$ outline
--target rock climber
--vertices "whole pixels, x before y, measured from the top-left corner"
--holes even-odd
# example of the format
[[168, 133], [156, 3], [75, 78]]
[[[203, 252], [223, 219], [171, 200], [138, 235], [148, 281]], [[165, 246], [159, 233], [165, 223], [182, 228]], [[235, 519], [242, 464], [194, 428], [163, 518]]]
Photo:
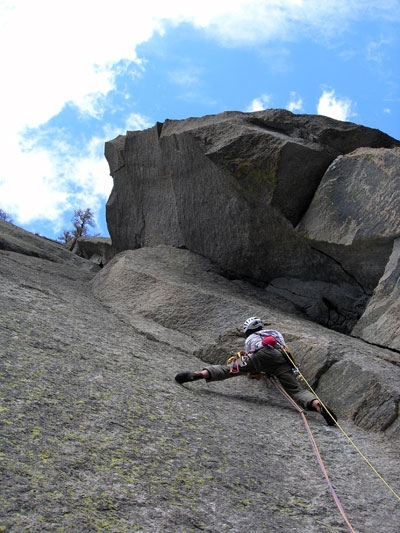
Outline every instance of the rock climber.
[[178, 373], [174, 378], [179, 384], [204, 379], [208, 382], [223, 380], [245, 374], [250, 375], [263, 374], [277, 378], [283, 388], [299, 406], [307, 410], [319, 412], [324, 418], [328, 425], [335, 425], [337, 418], [333, 411], [319, 401], [314, 394], [303, 386], [293, 371], [296, 367], [293, 359], [281, 333], [275, 330], [264, 329], [264, 324], [259, 317], [254, 316], [247, 319], [243, 325], [243, 333], [245, 337], [245, 350], [230, 358], [225, 365], [214, 365], [208, 366], [199, 371], [193, 372], [187, 371]]

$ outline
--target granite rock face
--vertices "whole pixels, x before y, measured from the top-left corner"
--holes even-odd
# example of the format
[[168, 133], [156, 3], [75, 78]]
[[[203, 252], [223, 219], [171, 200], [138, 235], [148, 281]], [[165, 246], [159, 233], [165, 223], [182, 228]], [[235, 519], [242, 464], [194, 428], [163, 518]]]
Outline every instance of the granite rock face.
[[391, 349], [400, 352], [400, 246], [400, 240], [396, 239], [393, 247], [393, 251], [387, 264], [385, 272], [374, 292], [372, 297], [368, 303], [367, 307], [361, 318], [353, 329], [351, 334], [358, 336], [371, 343], [378, 343], [382, 346], [386, 346]]
[[119, 315], [124, 322], [148, 334], [149, 338], [170, 344], [174, 349], [192, 352], [202, 360], [212, 363], [223, 363], [228, 356], [243, 348], [243, 339], [240, 329], [231, 326], [243, 323], [243, 317], [259, 315], [274, 329], [279, 329], [295, 352], [300, 366], [305, 370], [311, 386], [317, 389], [330, 406], [367, 429], [383, 431], [396, 438], [400, 437], [400, 428], [398, 414], [400, 395], [400, 355], [395, 351], [386, 350], [373, 340], [369, 343], [329, 330], [305, 320], [301, 316], [283, 313], [272, 306], [270, 300], [246, 282], [239, 283], [224, 279], [209, 261], [188, 251], [160, 245], [152, 248], [148, 247], [118, 254], [93, 280], [93, 290], [100, 301]]
[[309, 238], [329, 243], [351, 245], [358, 241], [368, 240], [369, 242], [387, 237], [393, 239], [400, 234], [400, 219], [399, 215], [400, 205], [400, 148], [383, 149], [360, 148], [348, 154], [338, 157], [327, 170], [306, 213], [296, 229], [302, 233], [306, 233]]
[[[268, 326], [280, 329], [295, 355], [308, 382], [339, 415], [340, 428], [326, 426], [321, 416], [313, 412], [305, 413], [325, 467], [349, 521], [355, 531], [397, 533], [400, 516], [399, 504], [389, 487], [399, 494], [399, 418], [400, 362], [398, 352], [330, 330], [302, 318], [299, 313], [285, 313], [271, 305], [271, 297], [245, 281], [227, 279], [217, 265], [193, 252], [163, 245], [119, 253], [102, 268], [64, 249], [60, 245], [7, 224], [1, 224], [0, 275], [1, 492], [0, 521], [2, 529], [15, 533], [47, 531], [86, 531], [191, 533], [199, 530], [211, 533], [232, 532], [333, 531], [344, 533], [349, 530], [338, 510], [311, 447], [301, 417], [268, 381], [236, 378], [222, 382], [179, 385], [173, 379], [179, 370], [195, 370], [209, 363], [220, 362], [244, 344], [239, 329], [247, 315], [259, 314]], [[351, 444], [352, 442], [382, 477], [377, 476]]]
[[69, 252], [65, 246], [58, 242], [31, 233], [8, 222], [0, 220], [0, 250], [6, 251], [10, 251], [24, 255], [43, 259], [60, 264], [69, 263], [90, 270], [97, 271], [98, 267], [96, 265], [89, 263], [82, 258]]
[[[397, 221], [393, 213], [398, 206], [398, 196], [394, 195], [385, 208], [385, 200], [396, 188], [399, 142], [380, 131], [319, 116], [294, 114], [283, 110], [267, 110], [254, 113], [229, 112], [218, 115], [175, 121], [168, 120], [145, 131], [131, 132], [106, 143], [105, 152], [115, 184], [107, 204], [107, 220], [111, 237], [117, 252], [162, 244], [188, 249], [215, 262], [229, 278], [252, 280], [264, 288], [285, 309], [295, 309], [310, 319], [338, 331], [350, 332], [362, 314], [384, 271], [391, 254]], [[338, 204], [339, 198], [358, 193], [354, 201], [364, 200], [357, 210], [371, 206], [371, 212], [353, 221], [349, 209]], [[363, 173], [367, 173], [369, 186], [380, 192], [374, 207], [368, 194], [361, 194]], [[318, 198], [323, 197], [328, 203], [325, 182], [334, 183], [332, 194], [335, 198], [328, 211]], [[377, 224], [386, 231], [371, 230], [375, 216], [380, 217]], [[357, 226], [358, 238], [348, 241]], [[346, 183], [338, 177], [345, 172]], [[320, 227], [323, 218], [326, 230]]]
[[76, 241], [72, 250], [72, 252], [82, 258], [87, 259], [99, 266], [102, 267], [110, 261], [115, 256], [115, 251], [110, 238], [94, 237], [87, 237], [79, 237]]

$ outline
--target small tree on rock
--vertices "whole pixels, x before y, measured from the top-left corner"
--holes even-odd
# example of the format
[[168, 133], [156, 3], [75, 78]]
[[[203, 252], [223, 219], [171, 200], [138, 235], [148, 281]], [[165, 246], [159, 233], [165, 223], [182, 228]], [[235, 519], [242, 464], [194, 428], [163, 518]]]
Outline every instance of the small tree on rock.
[[72, 221], [74, 228], [72, 234], [75, 239], [79, 238], [79, 237], [88, 235], [89, 227], [95, 227], [94, 216], [90, 208], [88, 208], [85, 210], [79, 209], [74, 212], [74, 218], [73, 216]]
[[67, 244], [70, 250], [74, 250], [73, 249], [78, 238], [83, 236], [87, 236], [89, 231], [89, 227], [94, 227], [95, 225], [94, 216], [90, 208], [86, 208], [85, 210], [81, 209], [75, 210], [73, 218], [71, 219], [73, 226], [73, 230], [64, 230], [62, 234], [59, 236], [59, 240], [64, 243]]

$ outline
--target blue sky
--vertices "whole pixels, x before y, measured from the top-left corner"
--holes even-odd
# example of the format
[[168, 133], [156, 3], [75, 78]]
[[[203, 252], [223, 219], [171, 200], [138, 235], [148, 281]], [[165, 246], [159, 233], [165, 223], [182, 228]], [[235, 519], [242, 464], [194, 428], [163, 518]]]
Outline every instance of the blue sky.
[[105, 217], [105, 205], [113, 186], [104, 154], [104, 143], [129, 130], [145, 129], [167, 119], [181, 119], [232, 110], [253, 111], [268, 108], [285, 108], [297, 113], [321, 114], [379, 129], [400, 140], [400, 0], [371, 1], [365, 0], [227, 0], [210, 1], [115, 0], [111, 3], [98, 0], [0, 0], [0, 55], [2, 78], [0, 89], [0, 208], [11, 215], [14, 223], [36, 233], [55, 239], [70, 226], [74, 209], [91, 207], [96, 219], [95, 234], [108, 235]]

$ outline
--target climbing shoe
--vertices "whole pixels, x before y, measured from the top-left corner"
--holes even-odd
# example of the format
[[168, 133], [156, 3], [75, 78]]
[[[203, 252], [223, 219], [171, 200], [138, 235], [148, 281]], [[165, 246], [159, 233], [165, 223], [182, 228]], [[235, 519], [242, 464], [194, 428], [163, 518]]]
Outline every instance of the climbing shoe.
[[310, 409], [318, 412], [322, 415], [329, 426], [333, 426], [335, 425], [337, 420], [337, 416], [335, 414], [332, 410], [325, 407], [318, 401], [317, 403], [319, 410], [315, 407], [310, 405]]
[[321, 415], [322, 415], [329, 426], [333, 426], [336, 424], [337, 418], [337, 417], [334, 412], [330, 409], [325, 408], [324, 406], [320, 405], [321, 409]]
[[175, 381], [176, 381], [181, 384], [198, 380], [200, 379], [204, 379], [203, 375], [200, 373], [189, 372], [187, 371], [188, 372], [184, 372], [178, 373], [175, 377]]

